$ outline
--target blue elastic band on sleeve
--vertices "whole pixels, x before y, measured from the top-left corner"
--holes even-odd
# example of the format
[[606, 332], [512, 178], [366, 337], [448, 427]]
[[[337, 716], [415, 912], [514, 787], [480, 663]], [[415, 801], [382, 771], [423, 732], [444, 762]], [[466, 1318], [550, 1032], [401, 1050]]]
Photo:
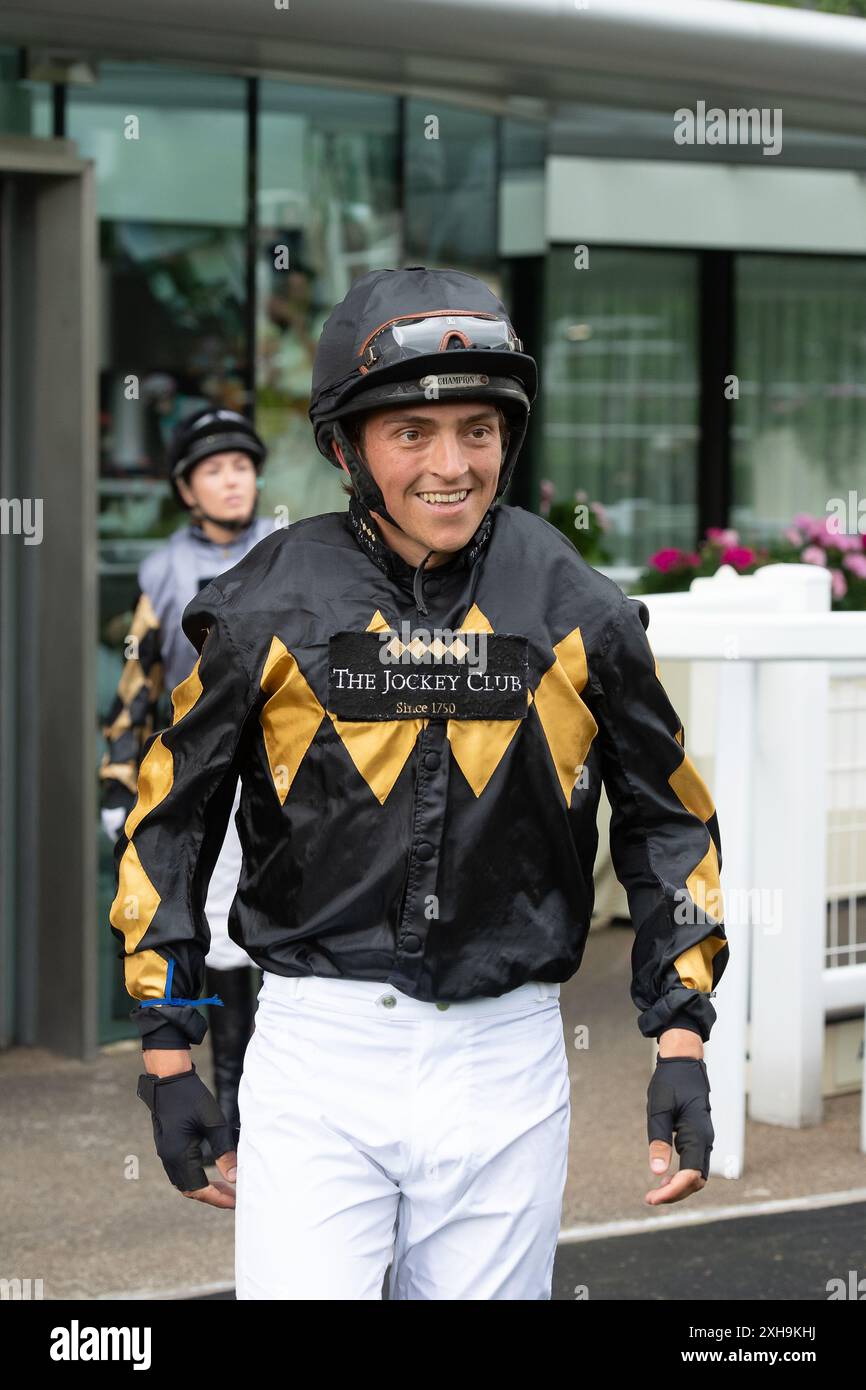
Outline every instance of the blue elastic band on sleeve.
[[218, 996], [214, 996], [197, 1000], [171, 997], [171, 987], [175, 963], [173, 959], [169, 963], [166, 981], [166, 994], [163, 998], [139, 1001], [139, 1007], [158, 1005], [195, 1006], [202, 1003], [224, 1006], [224, 1002]]
[[224, 1002], [218, 996], [214, 996], [195, 1000], [180, 998], [176, 998], [164, 997], [160, 999], [140, 1000], [139, 1007], [145, 1007], [157, 1005], [166, 1005], [195, 1006], [199, 1004], [215, 1004], [220, 1006], [224, 1006]]

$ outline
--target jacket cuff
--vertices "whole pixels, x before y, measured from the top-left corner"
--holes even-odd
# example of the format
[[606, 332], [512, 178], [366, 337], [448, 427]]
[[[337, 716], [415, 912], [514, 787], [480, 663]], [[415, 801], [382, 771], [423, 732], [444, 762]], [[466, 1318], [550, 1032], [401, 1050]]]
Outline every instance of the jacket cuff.
[[142, 1037], [142, 1050], [191, 1050], [191, 1046], [187, 1038], [177, 1030], [172, 1029], [167, 1025], [162, 1028]]
[[702, 1037], [703, 1036], [701, 1030], [694, 1020], [686, 1016], [670, 1023], [661, 1028], [657, 1035], [659, 1039], [666, 1032], [674, 1028], [678, 1028], [690, 1031]]
[[139, 1028], [143, 1049], [158, 1048], [187, 1048], [192, 1044], [200, 1044], [206, 1034], [208, 1025], [202, 1014], [193, 1006], [139, 1005], [129, 1015]]
[[710, 1001], [710, 995], [702, 991], [683, 987], [670, 990], [641, 1014], [638, 1020], [639, 1029], [644, 1036], [658, 1039], [663, 1031], [673, 1028], [686, 1028], [697, 1033], [705, 1043], [709, 1041], [711, 1029], [716, 1019], [716, 1012]]

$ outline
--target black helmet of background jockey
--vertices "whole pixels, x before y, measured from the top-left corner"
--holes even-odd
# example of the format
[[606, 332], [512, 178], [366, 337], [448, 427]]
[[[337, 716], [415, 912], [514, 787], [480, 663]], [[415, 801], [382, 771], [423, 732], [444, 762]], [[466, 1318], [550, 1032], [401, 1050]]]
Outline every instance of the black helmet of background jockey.
[[[181, 506], [188, 508], [177, 486], [177, 479], [186, 479], [194, 467], [208, 457], [221, 452], [238, 451], [246, 453], [251, 459], [259, 476], [268, 449], [247, 418], [237, 411], [207, 406], [193, 412], [175, 427], [168, 449], [168, 461], [170, 481], [176, 497]], [[249, 526], [255, 514], [258, 498], [258, 485], [251, 512], [246, 517], [225, 519], [209, 516], [198, 504], [194, 510], [197, 516], [231, 530], [241, 531]]]
[[398, 403], [448, 401], [459, 399], [488, 400], [502, 407], [509, 424], [509, 435], [493, 505], [504, 495], [526, 433], [531, 403], [537, 392], [536, 361], [524, 352], [503, 304], [482, 280], [466, 272], [415, 267], [375, 270], [356, 280], [325, 322], [316, 351], [309, 413], [319, 451], [335, 466], [341, 466], [331, 447], [337, 441], [363, 508], [375, 511], [402, 531], [386, 509], [382, 493], [342, 427], [343, 418]]

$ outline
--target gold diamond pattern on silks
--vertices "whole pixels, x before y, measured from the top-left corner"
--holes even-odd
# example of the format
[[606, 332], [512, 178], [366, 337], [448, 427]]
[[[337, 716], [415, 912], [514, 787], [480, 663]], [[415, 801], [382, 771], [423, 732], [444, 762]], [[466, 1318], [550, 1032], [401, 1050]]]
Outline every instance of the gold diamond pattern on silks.
[[[328, 710], [333, 726], [358, 771], [380, 803], [384, 804], [411, 753], [421, 729], [428, 723], [427, 719], [364, 721], [342, 720]], [[374, 632], [388, 630], [391, 626], [378, 609], [365, 630]], [[392, 653], [396, 638], [387, 647]], [[403, 644], [399, 643], [399, 652], [403, 651]]]

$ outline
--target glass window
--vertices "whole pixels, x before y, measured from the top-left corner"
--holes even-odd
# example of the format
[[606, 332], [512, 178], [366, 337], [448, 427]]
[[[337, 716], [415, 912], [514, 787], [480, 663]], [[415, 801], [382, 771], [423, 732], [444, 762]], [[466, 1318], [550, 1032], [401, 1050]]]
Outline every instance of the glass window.
[[829, 497], [844, 498], [866, 475], [866, 262], [854, 258], [742, 255], [736, 258], [736, 314], [735, 357], [739, 388], [732, 434], [733, 480], [732, 525], [754, 543], [776, 538], [798, 512], [825, 517]]
[[533, 175], [544, 172], [548, 137], [548, 124], [546, 120], [531, 121], [514, 117], [505, 117], [501, 124], [502, 156], [502, 175], [522, 173]]
[[42, 138], [51, 137], [53, 129], [53, 100], [51, 84], [47, 82], [22, 80], [19, 75], [22, 50], [14, 47], [0, 46], [0, 133], [15, 135], [27, 135]]
[[490, 282], [489, 273], [498, 269], [498, 237], [497, 118], [486, 113], [452, 107], [431, 97], [406, 100], [404, 150], [406, 239], [404, 264], [422, 264], [435, 267], [452, 267], [481, 275]]
[[545, 225], [545, 180], [547, 127], [544, 123], [505, 118], [501, 122], [500, 132], [502, 157], [498, 190], [498, 244], [502, 260], [532, 256], [547, 257], [547, 239]]
[[246, 333], [245, 184], [245, 83], [239, 79], [207, 76], [134, 64], [102, 64], [96, 87], [68, 91], [67, 131], [83, 155], [95, 161], [100, 238], [102, 343], [100, 379], [101, 441], [100, 526], [104, 562], [128, 572], [136, 559], [184, 521], [166, 481], [165, 446], [175, 423], [195, 407], [210, 401], [241, 410], [248, 406], [251, 366]]
[[[146, 65], [104, 63], [96, 86], [68, 90], [67, 131], [83, 155], [95, 161], [100, 244], [100, 640], [97, 656], [98, 725], [101, 730], [121, 677], [141, 558], [186, 521], [186, 514], [176, 505], [167, 478], [165, 446], [174, 424], [194, 407], [210, 401], [245, 410], [253, 371], [247, 333], [245, 200], [246, 88], [244, 81]], [[136, 1034], [117, 958], [117, 943], [106, 925], [116, 883], [111, 840], [99, 829], [99, 870], [100, 1040]], [[167, 691], [155, 716], [157, 729], [172, 721]], [[99, 761], [106, 745], [98, 738]]]
[[532, 507], [540, 507], [542, 480], [554, 484], [556, 502], [570, 501], [578, 489], [605, 506], [613, 525], [604, 540], [615, 564], [643, 565], [652, 552], [666, 546], [692, 547], [695, 541], [697, 456], [699, 439], [698, 264], [695, 255], [676, 252], [589, 248], [589, 269], [577, 269], [572, 248], [552, 248], [547, 260], [546, 329], [540, 388], [543, 421], [540, 473], [536, 470]]
[[347, 507], [338, 472], [317, 451], [308, 414], [313, 358], [326, 317], [356, 279], [373, 268], [400, 264], [400, 219], [398, 186], [399, 110], [396, 97], [262, 81], [260, 89], [256, 366], [256, 423], [270, 450], [260, 499], [263, 510], [285, 505], [290, 520]]

